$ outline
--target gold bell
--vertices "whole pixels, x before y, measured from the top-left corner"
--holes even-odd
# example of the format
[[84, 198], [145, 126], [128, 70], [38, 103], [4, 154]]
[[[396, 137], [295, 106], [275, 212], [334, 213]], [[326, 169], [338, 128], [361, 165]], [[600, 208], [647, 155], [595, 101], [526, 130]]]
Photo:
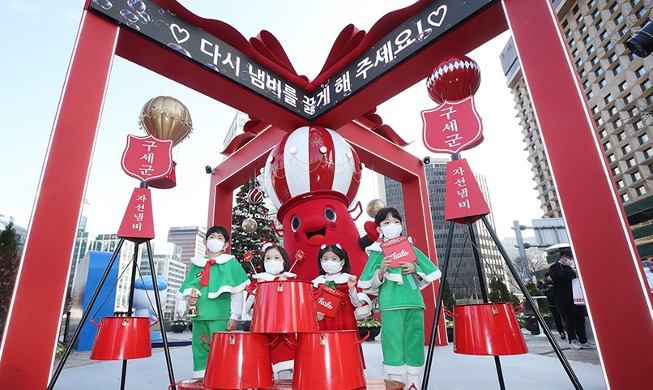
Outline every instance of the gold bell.
[[[198, 315], [197, 306], [195, 305], [189, 305], [188, 310], [188, 317], [197, 317]], [[192, 288], [192, 290], [190, 296], [196, 298], [198, 297], [196, 288]]]

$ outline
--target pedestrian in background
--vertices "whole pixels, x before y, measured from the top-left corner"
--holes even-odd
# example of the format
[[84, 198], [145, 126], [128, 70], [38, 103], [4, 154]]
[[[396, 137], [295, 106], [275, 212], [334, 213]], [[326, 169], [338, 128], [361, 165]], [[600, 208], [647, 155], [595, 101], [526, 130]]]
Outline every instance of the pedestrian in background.
[[549, 271], [554, 287], [554, 298], [559, 311], [565, 319], [565, 326], [567, 335], [571, 348], [576, 350], [593, 348], [592, 344], [588, 342], [585, 327], [585, 320], [586, 310], [584, 306], [578, 306], [574, 304], [572, 289], [572, 279], [577, 277], [575, 270], [574, 258], [570, 248], [565, 248], [560, 251], [560, 260], [555, 263], [550, 267]]
[[554, 291], [555, 288], [551, 277], [549, 272], [547, 272], [544, 277], [543, 283], [538, 287], [545, 295], [547, 298], [549, 309], [555, 321], [556, 329], [560, 335], [561, 339], [566, 339], [566, 335], [563, 324], [563, 320], [559, 311], [555, 300]]

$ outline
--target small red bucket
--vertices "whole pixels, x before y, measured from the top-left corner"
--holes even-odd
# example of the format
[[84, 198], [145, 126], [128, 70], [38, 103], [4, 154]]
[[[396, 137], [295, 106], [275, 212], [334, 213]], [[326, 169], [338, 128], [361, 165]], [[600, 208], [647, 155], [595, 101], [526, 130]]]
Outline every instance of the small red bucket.
[[[209, 388], [205, 387], [203, 384], [203, 378], [193, 378], [191, 379], [187, 379], [180, 381], [176, 383], [177, 389], [178, 390], [209, 390]], [[170, 385], [169, 388], [171, 387]]]
[[270, 387], [266, 387], [266, 388], [261, 390], [292, 390], [292, 380], [286, 379], [282, 379], [284, 380], [276, 380]]
[[151, 340], [150, 327], [156, 324], [158, 320], [150, 325], [148, 317], [103, 317], [99, 325], [91, 319], [92, 323], [99, 327], [90, 355], [90, 359], [95, 360], [124, 360], [142, 358], [151, 356]]
[[310, 333], [299, 333], [298, 337], [292, 385], [293, 389], [312, 390], [335, 390], [360, 389], [366, 386], [361, 355], [359, 345], [363, 342], [358, 340], [357, 331], [348, 331], [326, 331]]
[[269, 386], [273, 383], [273, 374], [267, 335], [244, 332], [214, 332], [210, 342], [207, 342], [208, 337], [202, 335], [201, 340], [210, 345], [209, 354], [204, 379], [204, 387], [217, 389], [236, 389], [263, 388]]
[[[528, 352], [526, 344], [516, 319], [516, 313], [511, 304], [505, 303], [483, 303], [483, 304], [454, 305], [454, 352], [462, 354], [477, 355], [487, 355], [491, 356], [523, 354]], [[519, 311], [523, 310], [523, 306]]]
[[290, 281], [279, 281], [261, 282], [257, 284], [255, 305], [250, 330], [255, 333], [282, 333], [315, 332], [319, 330], [315, 302], [312, 292], [312, 286], [310, 282], [288, 280]]
[[176, 162], [172, 161], [172, 167], [170, 172], [164, 177], [154, 179], [148, 182], [148, 185], [153, 188], [166, 189], [174, 188], [176, 185]]

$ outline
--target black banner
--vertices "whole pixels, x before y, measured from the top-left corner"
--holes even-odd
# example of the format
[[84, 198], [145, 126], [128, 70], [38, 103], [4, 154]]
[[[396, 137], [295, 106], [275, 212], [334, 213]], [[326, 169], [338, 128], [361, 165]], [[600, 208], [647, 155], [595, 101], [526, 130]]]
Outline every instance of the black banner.
[[249, 58], [239, 51], [208, 33], [178, 17], [170, 11], [149, 0], [130, 1], [92, 0], [90, 8], [133, 30], [138, 32], [202, 65], [306, 119], [313, 120], [361, 89], [406, 59], [434, 42], [447, 31], [468, 18], [495, 0], [443, 0], [435, 1], [396, 29], [364, 54], [343, 69], [313, 92], [309, 93]]

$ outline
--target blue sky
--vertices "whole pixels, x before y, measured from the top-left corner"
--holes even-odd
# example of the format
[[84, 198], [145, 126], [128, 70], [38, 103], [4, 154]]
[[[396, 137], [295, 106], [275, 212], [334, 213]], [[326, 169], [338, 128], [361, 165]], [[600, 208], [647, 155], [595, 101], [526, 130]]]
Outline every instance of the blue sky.
[[[174, 96], [188, 107], [194, 123], [194, 131], [188, 139], [173, 149], [173, 157], [177, 164], [177, 187], [169, 190], [153, 190], [154, 217], [157, 237], [165, 239], [169, 226], [205, 224], [209, 180], [203, 166], [220, 164], [222, 141], [235, 114], [234, 109], [154, 74], [116, 56], [113, 66], [87, 188], [84, 214], [88, 216], [88, 228], [93, 233], [108, 233], [117, 231], [130, 194], [138, 182], [124, 174], [119, 165], [127, 134], [143, 135], [138, 126], [138, 115], [145, 101], [160, 95]], [[54, 119], [84, 4], [83, 0], [68, 0], [64, 2], [0, 0], [0, 22], [6, 35], [3, 41], [3, 58], [0, 64], [0, 108], [4, 124], [0, 144], [2, 166], [0, 170], [0, 214], [14, 217], [17, 225], [28, 226]], [[485, 140], [481, 145], [462, 155], [468, 159], [473, 170], [487, 177], [499, 237], [513, 236], [510, 229], [513, 220], [519, 219], [524, 225], [541, 216], [526, 154], [511, 95], [505, 83], [498, 57], [509, 36], [505, 33], [468, 55], [480, 64], [482, 75], [481, 87], [476, 96], [476, 105], [483, 119]], [[183, 0], [182, 4], [201, 17], [221, 20], [233, 25], [248, 39], [264, 29], [273, 33], [284, 47], [298, 72], [313, 77], [318, 73], [337, 34], [350, 22], [365, 31], [385, 13], [412, 3], [411, 1], [337, 0], [318, 2], [282, 0], [271, 2], [261, 0], [242, 2]], [[421, 143], [421, 111], [437, 106], [427, 97], [425, 84], [421, 82], [380, 106], [377, 113], [406, 139], [415, 141], [405, 149], [417, 156], [448, 157], [427, 152]], [[365, 205], [375, 194], [361, 192], [358, 197]], [[118, 5], [126, 0], [111, 0]]]

